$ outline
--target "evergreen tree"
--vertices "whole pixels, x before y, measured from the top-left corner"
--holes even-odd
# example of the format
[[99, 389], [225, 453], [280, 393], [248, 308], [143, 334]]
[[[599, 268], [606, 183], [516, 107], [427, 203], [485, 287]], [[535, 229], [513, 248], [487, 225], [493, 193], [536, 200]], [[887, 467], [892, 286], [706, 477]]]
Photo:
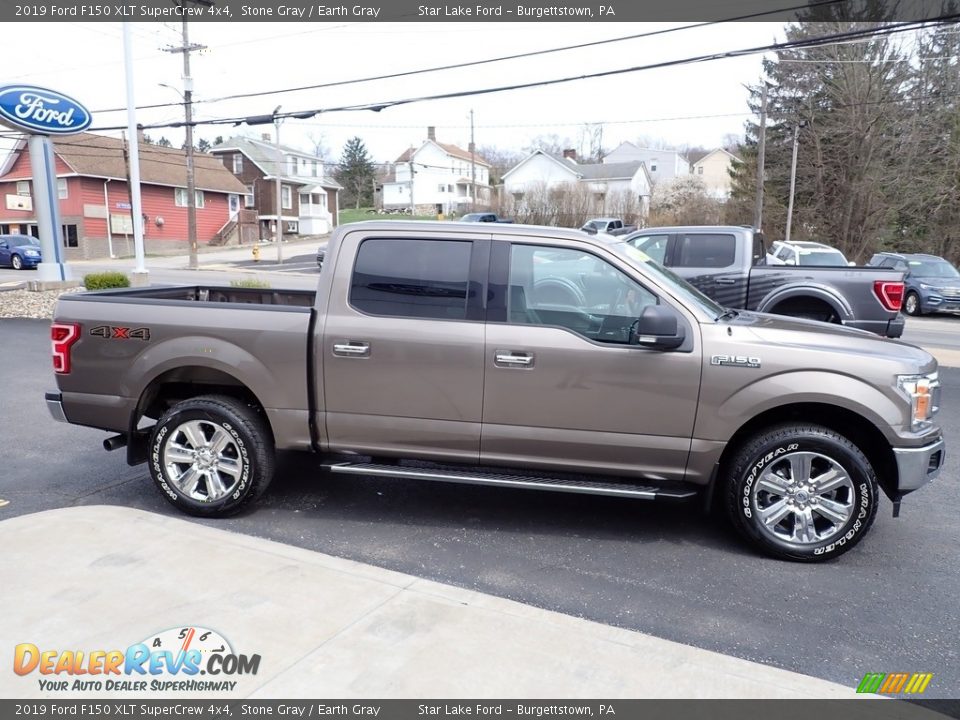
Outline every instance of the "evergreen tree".
[[361, 138], [353, 136], [346, 144], [339, 164], [335, 172], [335, 177], [338, 183], [344, 187], [344, 204], [354, 203], [356, 208], [373, 205], [373, 187], [375, 176], [373, 163]]

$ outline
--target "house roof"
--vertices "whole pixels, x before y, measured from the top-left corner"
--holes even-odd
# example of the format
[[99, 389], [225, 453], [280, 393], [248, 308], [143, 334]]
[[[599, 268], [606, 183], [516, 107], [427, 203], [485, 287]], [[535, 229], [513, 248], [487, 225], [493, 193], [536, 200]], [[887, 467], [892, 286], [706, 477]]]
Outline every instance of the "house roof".
[[[127, 180], [127, 169], [123, 150], [125, 142], [121, 139], [89, 133], [53, 138], [55, 153], [78, 175]], [[140, 174], [141, 183], [177, 187], [187, 187], [186, 153], [182, 150], [141, 143], [139, 147]], [[219, 159], [209, 154], [196, 152], [194, 156], [195, 184], [197, 189], [206, 191], [244, 194], [246, 187], [227, 170]], [[21, 140], [14, 152], [19, 153], [27, 143]]]
[[722, 153], [726, 155], [735, 162], [743, 162], [740, 158], [726, 150], [722, 148], [718, 148], [704, 154], [695, 161], [691, 161], [691, 165], [696, 165], [701, 163], [709, 157], [718, 153]]
[[589, 180], [631, 179], [641, 167], [645, 167], [642, 161], [602, 164], [582, 164], [570, 163], [569, 159], [564, 160], [570, 164], [572, 169], [583, 179]]
[[658, 148], [648, 148], [639, 146], [629, 141], [623, 141], [613, 150], [607, 153], [603, 157], [608, 157], [622, 148], [632, 149], [634, 151], [642, 152], [661, 153], [665, 155], [670, 154], [677, 155], [685, 159], [688, 159], [682, 151]]
[[518, 163], [502, 175], [501, 180], [505, 180], [509, 175], [528, 162], [539, 155], [544, 157], [552, 161], [560, 167], [569, 172], [576, 178], [580, 178], [579, 170], [580, 166], [574, 162], [570, 162], [565, 159], [562, 160], [540, 149], [536, 149]]
[[409, 147], [397, 158], [395, 162], [409, 162], [416, 153], [421, 149], [428, 144], [432, 144], [438, 147], [449, 155], [456, 158], [468, 161], [472, 160], [477, 164], [491, 167], [490, 163], [483, 159], [479, 154], [475, 153], [472, 158], [470, 152], [452, 144], [438, 142], [431, 140], [427, 140], [418, 148]]
[[[282, 158], [289, 155], [317, 161], [322, 164], [322, 159], [298, 149], [283, 145], [279, 146], [279, 152], [275, 143], [236, 136], [230, 138], [211, 149], [211, 154], [220, 155], [229, 152], [240, 152], [264, 173], [265, 178], [276, 178], [276, 166], [287, 167]], [[281, 175], [281, 180], [291, 184], [308, 185], [320, 185], [329, 189], [343, 189], [336, 181], [328, 177], [299, 176]]]

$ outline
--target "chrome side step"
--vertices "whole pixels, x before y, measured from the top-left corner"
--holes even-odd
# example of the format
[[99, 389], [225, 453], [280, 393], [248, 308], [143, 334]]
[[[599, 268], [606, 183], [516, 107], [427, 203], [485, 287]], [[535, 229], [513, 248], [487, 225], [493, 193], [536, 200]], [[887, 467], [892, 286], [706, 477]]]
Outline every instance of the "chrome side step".
[[526, 489], [623, 497], [654, 500], [659, 498], [677, 500], [691, 498], [697, 494], [695, 490], [684, 487], [670, 488], [642, 485], [636, 483], [583, 480], [571, 480], [559, 478], [504, 474], [451, 469], [420, 468], [385, 464], [341, 462], [321, 466], [333, 473], [351, 475], [387, 477]]

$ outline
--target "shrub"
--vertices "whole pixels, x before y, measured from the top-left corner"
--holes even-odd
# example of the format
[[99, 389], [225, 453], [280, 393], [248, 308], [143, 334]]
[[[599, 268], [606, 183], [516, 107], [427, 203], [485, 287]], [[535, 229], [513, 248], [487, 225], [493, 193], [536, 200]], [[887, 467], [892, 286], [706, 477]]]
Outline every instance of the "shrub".
[[269, 282], [253, 278], [248, 279], [234, 280], [230, 282], [230, 287], [263, 289], [269, 289], [271, 286]]
[[97, 290], [117, 288], [125, 288], [130, 286], [130, 282], [126, 275], [120, 272], [111, 271], [111, 272], [90, 273], [84, 276], [83, 281], [84, 287], [88, 290]]

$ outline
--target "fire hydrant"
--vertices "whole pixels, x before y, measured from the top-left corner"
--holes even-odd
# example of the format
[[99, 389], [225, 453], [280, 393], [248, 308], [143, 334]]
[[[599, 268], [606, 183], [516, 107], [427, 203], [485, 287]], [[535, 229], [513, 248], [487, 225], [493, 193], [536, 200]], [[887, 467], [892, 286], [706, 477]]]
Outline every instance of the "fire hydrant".
[[260, 262], [260, 248], [259, 244], [254, 244], [252, 248], [252, 254], [254, 262]]

